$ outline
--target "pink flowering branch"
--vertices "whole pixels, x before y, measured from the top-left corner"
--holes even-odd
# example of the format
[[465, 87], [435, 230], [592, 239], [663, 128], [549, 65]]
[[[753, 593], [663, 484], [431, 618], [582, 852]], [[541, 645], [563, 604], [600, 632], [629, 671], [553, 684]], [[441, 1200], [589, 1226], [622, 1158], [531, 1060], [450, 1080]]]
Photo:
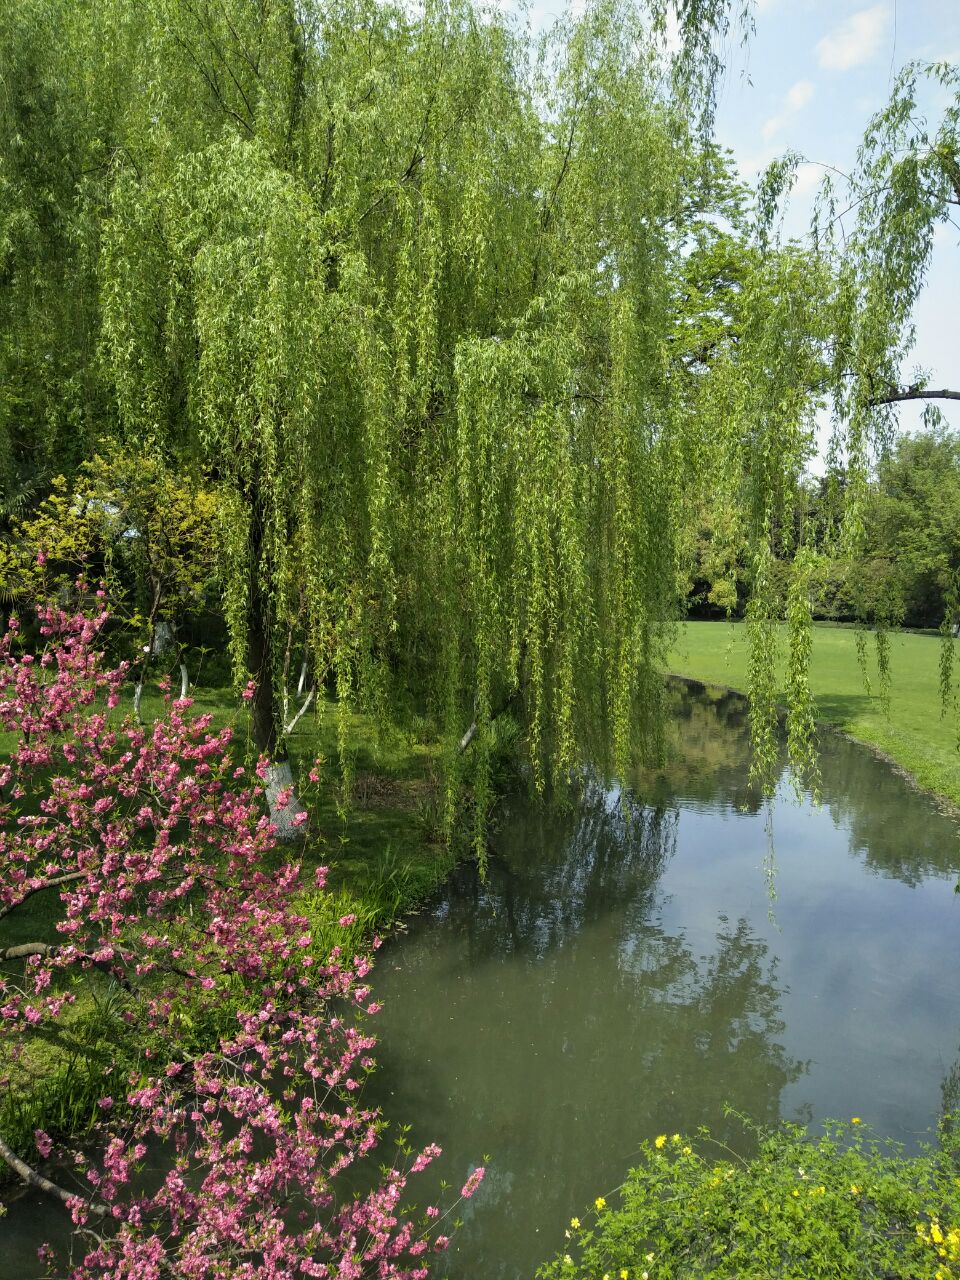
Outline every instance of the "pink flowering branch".
[[[76, 1163], [90, 1192], [73, 1195], [41, 1175], [2, 1142], [0, 1154], [25, 1180], [64, 1201], [90, 1249], [71, 1273], [72, 1279], [179, 1276], [187, 1280], [286, 1280], [293, 1276], [422, 1280], [429, 1252], [445, 1246], [436, 1205], [416, 1219], [399, 1209], [407, 1179], [441, 1154], [435, 1146], [412, 1156], [409, 1167], [388, 1169], [368, 1193], [345, 1192], [341, 1175], [377, 1147], [381, 1116], [359, 1101], [375, 1043], [362, 1024], [378, 1008], [367, 983], [370, 958], [323, 952], [294, 903], [301, 888], [300, 866], [276, 858], [276, 831], [263, 811], [263, 763], [252, 777], [230, 757], [230, 730], [212, 731], [210, 716], [192, 716], [189, 700], [170, 701], [151, 727], [117, 716], [122, 670], [106, 670], [94, 645], [106, 614], [89, 618], [47, 608], [40, 613], [42, 654], [18, 653], [16, 630], [0, 641], [0, 727], [18, 731], [18, 746], [0, 770], [0, 919], [44, 889], [57, 889], [62, 909], [54, 938], [0, 949], [0, 959], [24, 961], [20, 978], [0, 977], [0, 1038], [13, 1062], [29, 1042], [74, 1009], [82, 985], [114, 984], [125, 1055], [135, 1063], [118, 1099], [102, 1097], [102, 1156], [96, 1164]], [[160, 1149], [169, 1164], [159, 1186], [142, 1178], [143, 1160]], [[36, 1147], [43, 1159], [53, 1150], [48, 1134], [36, 1132]], [[461, 1195], [473, 1195], [483, 1173], [470, 1176]], [[105, 1220], [95, 1233], [88, 1223], [92, 1213]]]

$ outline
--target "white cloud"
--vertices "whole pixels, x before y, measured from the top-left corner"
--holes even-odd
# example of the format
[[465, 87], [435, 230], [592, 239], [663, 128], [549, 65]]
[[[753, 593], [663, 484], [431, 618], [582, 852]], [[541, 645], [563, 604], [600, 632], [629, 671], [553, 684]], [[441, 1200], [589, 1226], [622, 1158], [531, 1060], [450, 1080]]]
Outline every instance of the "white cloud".
[[799, 111], [808, 104], [814, 95], [815, 87], [810, 80], [800, 80], [793, 85], [785, 96], [785, 104], [791, 111]]
[[842, 22], [820, 40], [817, 46], [819, 65], [825, 69], [843, 71], [851, 69], [871, 60], [879, 50], [889, 19], [889, 11], [886, 2], [855, 13]]
[[781, 111], [766, 121], [762, 127], [762, 134], [764, 141], [769, 141], [788, 123], [790, 119], [805, 107], [811, 100], [815, 91], [815, 86], [810, 80], [800, 80], [789, 89], [783, 100], [783, 105]]
[[824, 173], [822, 166], [805, 162], [798, 166], [792, 192], [795, 197], [806, 198], [816, 190], [819, 185]]
[[666, 14], [665, 49], [669, 55], [675, 55], [681, 51], [683, 43], [678, 15], [672, 3], [667, 9]]

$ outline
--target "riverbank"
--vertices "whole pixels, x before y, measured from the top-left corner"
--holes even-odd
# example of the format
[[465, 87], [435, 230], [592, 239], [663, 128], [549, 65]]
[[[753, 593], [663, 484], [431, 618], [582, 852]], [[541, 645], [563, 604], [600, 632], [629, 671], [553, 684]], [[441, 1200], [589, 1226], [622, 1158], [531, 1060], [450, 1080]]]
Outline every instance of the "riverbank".
[[[456, 851], [441, 839], [440, 823], [442, 792], [438, 746], [425, 727], [423, 735], [379, 735], [367, 717], [351, 715], [348, 722], [351, 779], [350, 796], [344, 795], [337, 762], [336, 709], [323, 703], [316, 714], [303, 717], [290, 741], [291, 754], [302, 778], [319, 759], [319, 782], [303, 797], [312, 815], [306, 838], [291, 854], [303, 863], [305, 883], [312, 883], [316, 866], [329, 867], [328, 892], [306, 892], [296, 906], [309, 918], [314, 936], [351, 954], [369, 951], [374, 936], [395, 929], [449, 874], [456, 860]], [[81, 1137], [101, 1118], [96, 1101], [108, 1092], [106, 1075], [116, 1076], [118, 1060], [133, 1066], [138, 1047], [123, 1043], [105, 983], [104, 991], [84, 990], [53, 1038], [33, 1043], [28, 1054], [16, 1064], [0, 1062], [0, 1133], [12, 1147], [29, 1156], [34, 1130], [41, 1129], [56, 1137]], [[2, 921], [0, 940], [7, 947], [54, 938], [60, 906], [56, 892], [38, 894]], [[214, 728], [232, 724], [238, 756], [243, 756], [248, 735], [247, 718], [230, 689], [193, 689], [195, 714], [211, 714]], [[144, 697], [143, 714], [148, 723], [160, 709], [159, 695]], [[0, 1184], [15, 1178], [0, 1162]]]
[[[957, 699], [954, 694], [944, 715], [940, 694], [941, 643], [938, 637], [897, 631], [890, 635], [890, 694], [887, 706], [879, 695], [876, 657], [872, 637], [868, 637], [867, 686], [857, 655], [853, 628], [815, 625], [811, 665], [811, 680], [818, 718], [881, 753], [915, 783], [954, 808], [960, 808], [960, 764]], [[689, 622], [682, 626], [667, 663], [670, 673], [746, 692], [748, 663], [747, 629], [743, 623]], [[785, 668], [782, 659], [786, 637], [781, 628], [781, 695], [786, 701]]]

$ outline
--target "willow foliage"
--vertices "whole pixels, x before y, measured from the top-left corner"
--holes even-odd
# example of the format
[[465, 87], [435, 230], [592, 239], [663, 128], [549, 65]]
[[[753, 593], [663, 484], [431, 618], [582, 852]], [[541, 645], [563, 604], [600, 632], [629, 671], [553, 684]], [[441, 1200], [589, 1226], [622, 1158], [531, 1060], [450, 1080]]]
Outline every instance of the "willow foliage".
[[[454, 795], [460, 737], [470, 722], [475, 786], [482, 815], [497, 714], [509, 704], [523, 724], [530, 774], [539, 789], [562, 783], [588, 761], [610, 773], [659, 751], [662, 716], [658, 666], [679, 601], [688, 515], [704, 495], [734, 511], [759, 560], [783, 521], [808, 446], [810, 370], [818, 358], [815, 263], [749, 235], [743, 195], [709, 137], [717, 43], [732, 19], [722, 0], [681, 5], [683, 50], [671, 63], [661, 48], [666, 5], [600, 0], [536, 45], [519, 26], [466, 0], [429, 0], [420, 11], [364, 0], [142, 0], [101, 0], [72, 52], [88, 70], [111, 32], [96, 201], [99, 361], [124, 440], [159, 439], [186, 466], [200, 466], [218, 488], [227, 616], [236, 673], [258, 678], [255, 718], [260, 746], [279, 753], [276, 683], [290, 626], [300, 626], [319, 679], [334, 680], [341, 700], [400, 717], [411, 695], [426, 698], [446, 725]], [[805, 730], [790, 737], [805, 760]]]

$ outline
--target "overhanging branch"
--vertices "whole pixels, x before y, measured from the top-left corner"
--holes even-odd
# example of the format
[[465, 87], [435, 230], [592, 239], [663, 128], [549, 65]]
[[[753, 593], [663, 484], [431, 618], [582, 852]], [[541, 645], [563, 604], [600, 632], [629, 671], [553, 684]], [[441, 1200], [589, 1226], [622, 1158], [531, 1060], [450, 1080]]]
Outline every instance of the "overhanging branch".
[[[58, 1199], [68, 1206], [82, 1197], [54, 1183], [37, 1172], [18, 1157], [0, 1136], [0, 1156], [18, 1175], [26, 1184]], [[107, 1205], [94, 1201], [85, 1205], [89, 1211], [100, 1217], [110, 1212]]]
[[892, 388], [888, 392], [871, 397], [867, 403], [871, 406], [917, 400], [932, 400], [936, 399], [955, 400], [960, 400], [960, 390], [940, 389], [925, 389], [915, 385], [905, 388]]
[[86, 878], [88, 871], [76, 871], [47, 879], [42, 882], [31, 887], [22, 893], [20, 897], [14, 901], [0, 906], [0, 920], [20, 906], [32, 895], [45, 889]]

